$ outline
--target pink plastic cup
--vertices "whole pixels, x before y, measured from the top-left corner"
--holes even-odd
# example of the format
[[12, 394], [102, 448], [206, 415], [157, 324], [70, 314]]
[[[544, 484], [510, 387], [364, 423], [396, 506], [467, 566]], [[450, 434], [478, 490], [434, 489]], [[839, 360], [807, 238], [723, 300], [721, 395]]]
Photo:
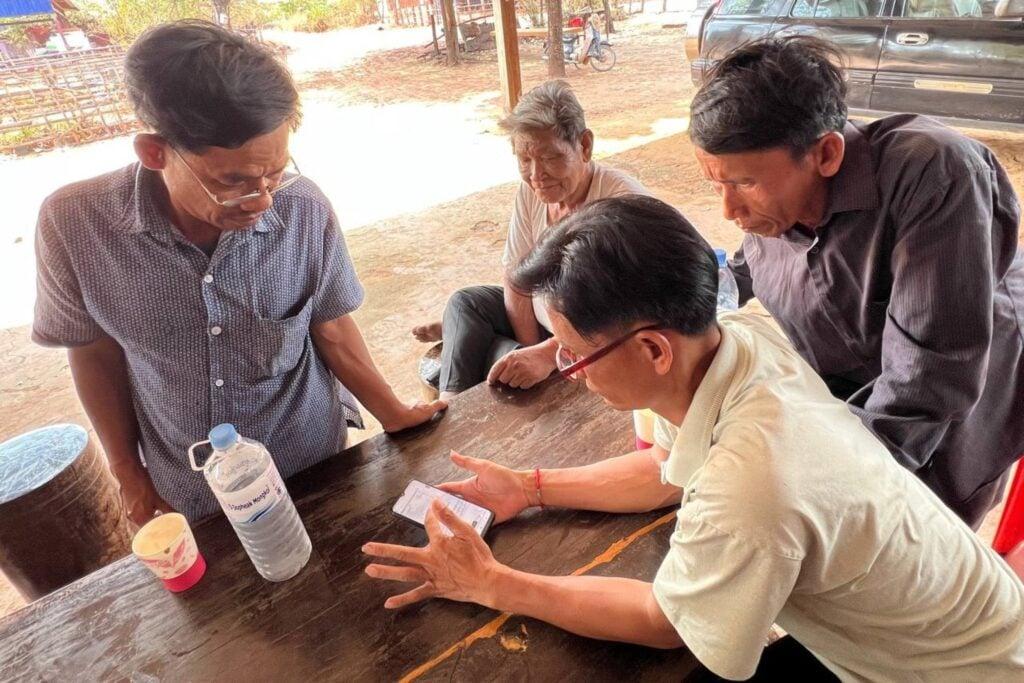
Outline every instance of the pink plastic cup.
[[199, 552], [194, 536], [185, 517], [178, 513], [161, 514], [151, 520], [138, 531], [132, 541], [132, 550], [142, 563], [151, 569], [169, 591], [174, 592], [185, 591], [195, 585], [204, 575], [206, 568], [206, 561]]

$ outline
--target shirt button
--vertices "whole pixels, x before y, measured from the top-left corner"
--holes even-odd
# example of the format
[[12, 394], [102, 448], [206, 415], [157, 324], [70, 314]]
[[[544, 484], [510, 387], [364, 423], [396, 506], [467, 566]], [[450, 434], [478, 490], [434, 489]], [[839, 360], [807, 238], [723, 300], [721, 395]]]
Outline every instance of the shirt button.
[[813, 255], [815, 255], [819, 253], [819, 249], [818, 247], [814, 247], [810, 249], [810, 253]]
[[207, 274], [203, 277], [203, 281], [206, 283], [212, 283], [214, 278], [213, 278], [212, 274]]
[[214, 383], [218, 387], [222, 387], [224, 384], [224, 380], [222, 379], [216, 379]]
[[214, 336], [220, 335], [222, 332], [222, 328], [218, 326], [214, 326], [210, 328], [210, 334]]

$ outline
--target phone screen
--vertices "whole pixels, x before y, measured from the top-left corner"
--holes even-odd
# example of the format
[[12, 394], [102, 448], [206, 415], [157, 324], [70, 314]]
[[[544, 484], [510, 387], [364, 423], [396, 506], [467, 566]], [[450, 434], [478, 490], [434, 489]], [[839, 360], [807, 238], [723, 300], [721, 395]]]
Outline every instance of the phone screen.
[[395, 504], [392, 510], [397, 514], [421, 526], [425, 525], [425, 516], [433, 499], [439, 499], [461, 519], [470, 525], [482, 536], [487, 532], [493, 520], [493, 513], [485, 508], [413, 479], [408, 485], [405, 491]]

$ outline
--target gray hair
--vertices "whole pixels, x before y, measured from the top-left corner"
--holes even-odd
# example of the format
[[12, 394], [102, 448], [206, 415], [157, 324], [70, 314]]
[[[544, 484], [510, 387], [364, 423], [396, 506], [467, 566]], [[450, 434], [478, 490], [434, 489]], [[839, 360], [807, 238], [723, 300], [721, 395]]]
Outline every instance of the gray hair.
[[586, 128], [583, 109], [569, 85], [565, 81], [551, 80], [537, 86], [524, 95], [511, 114], [500, 122], [500, 126], [514, 138], [519, 133], [533, 133], [551, 131], [559, 138], [571, 144], [578, 143]]

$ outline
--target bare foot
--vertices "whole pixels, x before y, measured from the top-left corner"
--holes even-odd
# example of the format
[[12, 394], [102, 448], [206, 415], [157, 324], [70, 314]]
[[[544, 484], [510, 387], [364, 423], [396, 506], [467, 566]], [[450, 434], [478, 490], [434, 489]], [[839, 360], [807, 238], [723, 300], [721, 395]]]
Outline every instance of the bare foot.
[[428, 324], [414, 327], [412, 331], [413, 336], [419, 341], [425, 343], [436, 342], [442, 340], [442, 323], [439, 321]]

